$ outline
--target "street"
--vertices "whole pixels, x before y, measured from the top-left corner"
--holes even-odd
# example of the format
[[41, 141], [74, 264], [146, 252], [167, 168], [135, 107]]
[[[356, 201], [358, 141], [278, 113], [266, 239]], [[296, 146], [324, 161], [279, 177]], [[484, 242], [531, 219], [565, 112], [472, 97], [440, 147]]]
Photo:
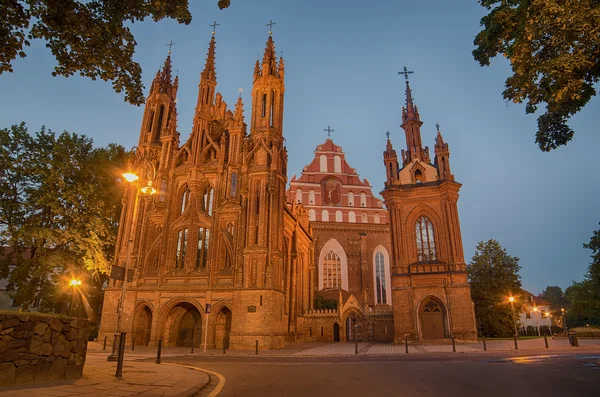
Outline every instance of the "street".
[[[521, 354], [510, 353], [402, 356], [384, 357], [316, 357], [311, 358], [281, 357], [170, 357], [165, 361], [180, 363], [222, 374], [226, 381], [218, 397], [249, 396], [407, 396], [583, 396], [600, 396], [600, 353], [595, 349], [589, 351], [569, 352], [547, 355], [537, 353]], [[210, 390], [206, 390], [201, 395], [208, 395]]]

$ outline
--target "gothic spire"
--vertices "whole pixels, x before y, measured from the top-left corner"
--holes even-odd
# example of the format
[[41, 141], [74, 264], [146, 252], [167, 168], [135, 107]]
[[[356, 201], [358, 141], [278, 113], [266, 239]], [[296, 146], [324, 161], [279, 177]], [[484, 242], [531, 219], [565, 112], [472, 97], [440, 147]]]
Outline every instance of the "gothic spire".
[[274, 42], [271, 35], [270, 35], [267, 41], [262, 63], [262, 76], [271, 75], [277, 76], [278, 69], [276, 56]]
[[205, 67], [201, 75], [203, 79], [211, 81], [216, 81], [215, 55], [215, 38], [213, 34], [210, 42], [207, 55]]

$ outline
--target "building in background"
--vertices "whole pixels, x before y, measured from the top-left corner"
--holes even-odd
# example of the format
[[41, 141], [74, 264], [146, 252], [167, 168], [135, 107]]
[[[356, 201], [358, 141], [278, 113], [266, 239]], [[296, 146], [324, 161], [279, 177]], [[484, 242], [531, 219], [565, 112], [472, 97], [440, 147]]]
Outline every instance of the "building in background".
[[526, 335], [531, 334], [535, 335], [546, 334], [550, 335], [551, 333], [552, 320], [551, 315], [551, 303], [544, 299], [534, 295], [524, 289], [520, 295], [523, 300], [523, 310], [519, 313], [520, 318], [521, 334]]

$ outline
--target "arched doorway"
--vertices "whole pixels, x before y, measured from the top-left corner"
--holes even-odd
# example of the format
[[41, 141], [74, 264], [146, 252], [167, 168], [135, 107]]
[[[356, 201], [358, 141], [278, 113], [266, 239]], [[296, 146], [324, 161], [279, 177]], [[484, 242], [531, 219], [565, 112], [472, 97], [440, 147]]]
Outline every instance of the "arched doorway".
[[134, 335], [137, 345], [148, 346], [150, 339], [151, 334], [152, 318], [152, 312], [148, 306], [144, 305], [144, 306], [137, 314], [134, 326]]
[[202, 340], [202, 320], [200, 312], [195, 306], [190, 303], [185, 302], [177, 305], [170, 310], [165, 325], [165, 338], [170, 346], [180, 346], [191, 347], [192, 345], [199, 346]]
[[338, 323], [334, 323], [333, 328], [333, 332], [334, 342], [339, 342], [340, 340], [340, 328]]
[[223, 307], [218, 313], [216, 317], [215, 334], [215, 344], [216, 348], [229, 348], [229, 337], [231, 330], [232, 313], [227, 307]]
[[444, 339], [445, 335], [444, 314], [442, 304], [433, 298], [429, 298], [424, 304], [421, 313], [421, 322], [423, 339]]

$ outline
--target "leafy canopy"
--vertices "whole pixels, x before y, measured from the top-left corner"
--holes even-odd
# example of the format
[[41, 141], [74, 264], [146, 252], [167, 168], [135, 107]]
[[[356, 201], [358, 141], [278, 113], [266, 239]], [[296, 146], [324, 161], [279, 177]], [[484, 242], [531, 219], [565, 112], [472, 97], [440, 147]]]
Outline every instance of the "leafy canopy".
[[[2, 0], [0, 7], [0, 74], [13, 71], [12, 63], [18, 56], [24, 58], [26, 54], [25, 49], [33, 39], [43, 39], [58, 63], [52, 74], [68, 77], [78, 73], [82, 76], [112, 82], [114, 90], [118, 93], [125, 91], [125, 101], [135, 105], [143, 105], [144, 99], [140, 65], [133, 60], [136, 42], [130, 28], [131, 24], [149, 18], [156, 22], [168, 18], [187, 25], [192, 19], [187, 0], [93, 0], [89, 1], [61, 0], [46, 1], [42, 0]], [[218, 5], [221, 9], [229, 7], [231, 0], [219, 0]]]
[[517, 296], [521, 290], [521, 281], [518, 273], [520, 269], [519, 258], [508, 255], [506, 249], [502, 248], [498, 241], [492, 239], [485, 242], [481, 241], [477, 245], [475, 253], [467, 267], [468, 276], [471, 288], [471, 292], [476, 314], [479, 319], [482, 333], [488, 336], [511, 336], [514, 332], [514, 322], [518, 320], [517, 314], [520, 310], [521, 305], [519, 299], [515, 299], [515, 307], [514, 314], [508, 300], [509, 296]]
[[519, 103], [526, 102], [526, 113], [535, 113], [540, 105], [545, 104], [547, 110], [538, 119], [538, 130], [536, 134], [536, 142], [542, 151], [549, 151], [566, 144], [573, 138], [574, 132], [567, 124], [567, 120], [582, 109], [596, 93], [594, 86], [600, 79], [600, 0], [479, 0], [480, 4], [490, 12], [481, 19], [482, 31], [475, 37], [473, 55], [481, 66], [489, 66], [491, 59], [498, 55], [506, 57], [511, 63], [513, 74], [506, 81], [506, 87], [503, 93], [504, 99]]

